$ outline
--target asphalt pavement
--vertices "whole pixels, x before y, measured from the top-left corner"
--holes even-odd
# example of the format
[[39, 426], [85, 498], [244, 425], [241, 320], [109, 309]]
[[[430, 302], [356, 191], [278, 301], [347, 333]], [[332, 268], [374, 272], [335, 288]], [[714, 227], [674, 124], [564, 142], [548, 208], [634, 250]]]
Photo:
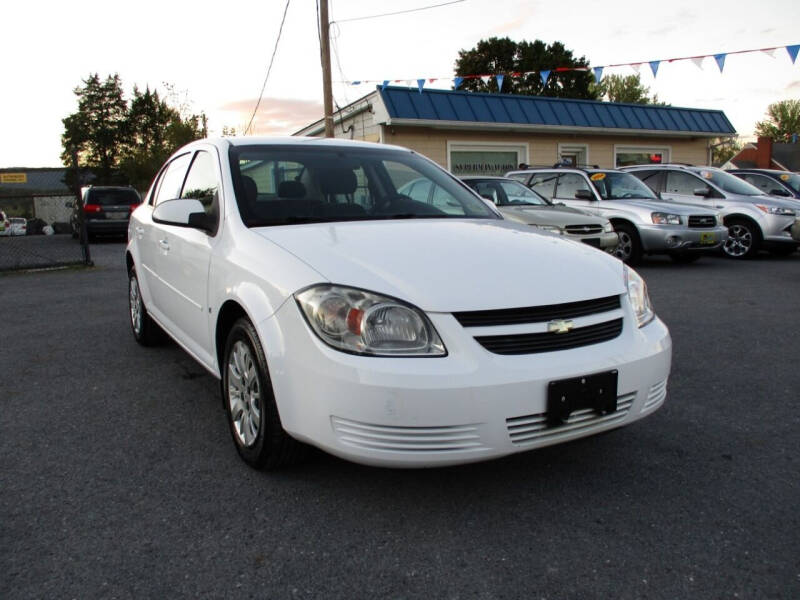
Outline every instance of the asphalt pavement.
[[216, 381], [173, 344], [148, 350], [136, 345], [129, 330], [122, 242], [93, 244], [94, 268], [0, 275], [0, 598], [397, 598], [490, 599], [681, 598], [800, 599], [800, 255], [740, 262], [710, 257], [688, 266], [654, 258], [638, 269], [647, 281], [657, 313], [669, 325], [674, 341], [673, 369], [666, 405], [651, 417], [603, 435], [486, 463], [434, 470], [387, 470], [356, 465], [319, 453], [300, 467], [275, 473], [254, 472], [238, 458], [228, 431]]

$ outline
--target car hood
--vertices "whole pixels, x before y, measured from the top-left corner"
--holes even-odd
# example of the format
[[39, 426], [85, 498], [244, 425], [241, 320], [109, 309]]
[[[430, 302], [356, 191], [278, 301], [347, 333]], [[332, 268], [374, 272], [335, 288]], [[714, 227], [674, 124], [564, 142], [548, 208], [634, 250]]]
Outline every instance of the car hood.
[[311, 224], [261, 228], [255, 231], [303, 261], [330, 282], [364, 289], [402, 299], [430, 312], [446, 312], [508, 308], [563, 303], [618, 294], [625, 292], [621, 263], [611, 256], [580, 243], [543, 233], [521, 224], [498, 220], [431, 219]]
[[497, 206], [497, 209], [506, 217], [522, 223], [554, 225], [562, 226], [584, 224], [605, 224], [606, 218], [591, 215], [581, 210], [563, 206], [511, 206]]
[[625, 199], [627, 200], [607, 200], [603, 202], [616, 202], [623, 206], [637, 207], [654, 212], [668, 212], [681, 215], [706, 214], [715, 212], [715, 210], [698, 204], [676, 202], [668, 200]]

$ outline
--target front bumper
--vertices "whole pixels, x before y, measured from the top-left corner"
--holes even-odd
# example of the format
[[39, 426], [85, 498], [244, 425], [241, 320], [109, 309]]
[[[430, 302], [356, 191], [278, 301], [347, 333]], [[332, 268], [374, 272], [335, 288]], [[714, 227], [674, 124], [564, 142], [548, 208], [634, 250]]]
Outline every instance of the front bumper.
[[791, 227], [790, 230], [791, 236], [793, 240], [800, 242], [800, 219], [797, 219]]
[[618, 234], [615, 232], [605, 232], [598, 234], [581, 235], [563, 234], [566, 238], [582, 242], [590, 246], [606, 250], [608, 249], [615, 248], [619, 242]]
[[775, 243], [779, 244], [786, 243], [792, 243], [796, 241], [792, 236], [792, 230], [798, 221], [795, 217], [774, 215], [765, 215], [759, 224], [762, 228], [763, 240], [766, 244]]
[[647, 224], [638, 226], [639, 233], [644, 251], [650, 253], [700, 251], [707, 251], [720, 248], [728, 238], [728, 228], [722, 225], [712, 228], [690, 228], [680, 225], [652, 225]]
[[[337, 352], [317, 339], [302, 318], [294, 301], [288, 300], [275, 315], [257, 325], [267, 353], [274, 391], [284, 429], [295, 437], [348, 460], [365, 464], [395, 467], [431, 467], [481, 461], [575, 439], [631, 423], [653, 412], [664, 402], [671, 362], [671, 340], [666, 327], [658, 318], [643, 328], [637, 328], [629, 307], [618, 310], [625, 317], [622, 333], [613, 340], [570, 350], [511, 356], [493, 354], [475, 342], [476, 329], [463, 328], [451, 314], [428, 314], [449, 351], [445, 358], [400, 358], [366, 357]], [[618, 370], [618, 411], [601, 416], [589, 409], [573, 413], [568, 423], [552, 428], [545, 421], [548, 382], [613, 370]]]

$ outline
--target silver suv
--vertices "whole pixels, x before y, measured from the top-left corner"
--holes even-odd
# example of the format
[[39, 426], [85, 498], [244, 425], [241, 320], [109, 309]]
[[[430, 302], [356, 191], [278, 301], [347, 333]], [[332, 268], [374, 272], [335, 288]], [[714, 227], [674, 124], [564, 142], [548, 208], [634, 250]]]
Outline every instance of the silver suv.
[[753, 256], [762, 248], [778, 255], [789, 255], [797, 249], [797, 242], [791, 238], [791, 229], [796, 217], [796, 202], [767, 196], [756, 187], [722, 170], [711, 167], [672, 164], [668, 165], [646, 165], [626, 167], [622, 169], [635, 175], [665, 199], [675, 202], [699, 204], [720, 212], [724, 223], [729, 229], [729, 237], [723, 248], [726, 255], [732, 258], [748, 258]]
[[508, 172], [506, 176], [520, 181], [544, 197], [609, 219], [619, 237], [619, 243], [613, 253], [626, 263], [635, 264], [646, 254], [668, 254], [675, 262], [693, 262], [704, 252], [718, 248], [727, 240], [727, 229], [722, 224], [717, 211], [661, 201], [649, 188], [636, 178], [618, 170], [593, 168], [553, 167]]

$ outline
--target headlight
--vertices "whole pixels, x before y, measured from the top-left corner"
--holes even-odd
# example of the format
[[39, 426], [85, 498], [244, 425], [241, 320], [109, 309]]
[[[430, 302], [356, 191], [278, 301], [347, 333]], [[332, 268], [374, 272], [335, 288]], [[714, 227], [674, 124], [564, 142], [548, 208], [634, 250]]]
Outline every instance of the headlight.
[[538, 225], [534, 224], [532, 226], [542, 230], [561, 235], [565, 232], [562, 229], [556, 226], [550, 225]]
[[681, 218], [679, 215], [667, 213], [657, 212], [651, 213], [651, 219], [654, 224], [663, 225], [681, 225]]
[[603, 231], [607, 233], [612, 232], [614, 231], [613, 226], [611, 223], [612, 222], [607, 222], [603, 227]]
[[630, 301], [637, 319], [637, 323], [640, 328], [652, 321], [655, 316], [647, 291], [646, 284], [639, 274], [625, 264], [624, 269], [624, 277]]
[[756, 207], [764, 212], [772, 215], [787, 216], [795, 216], [796, 213], [793, 209], [781, 207], [768, 206], [761, 204], [756, 204]]
[[325, 284], [312, 287], [297, 293], [294, 297], [312, 330], [327, 344], [342, 351], [373, 356], [446, 356], [446, 350], [439, 336], [426, 316], [419, 310], [396, 299], [353, 288]]

